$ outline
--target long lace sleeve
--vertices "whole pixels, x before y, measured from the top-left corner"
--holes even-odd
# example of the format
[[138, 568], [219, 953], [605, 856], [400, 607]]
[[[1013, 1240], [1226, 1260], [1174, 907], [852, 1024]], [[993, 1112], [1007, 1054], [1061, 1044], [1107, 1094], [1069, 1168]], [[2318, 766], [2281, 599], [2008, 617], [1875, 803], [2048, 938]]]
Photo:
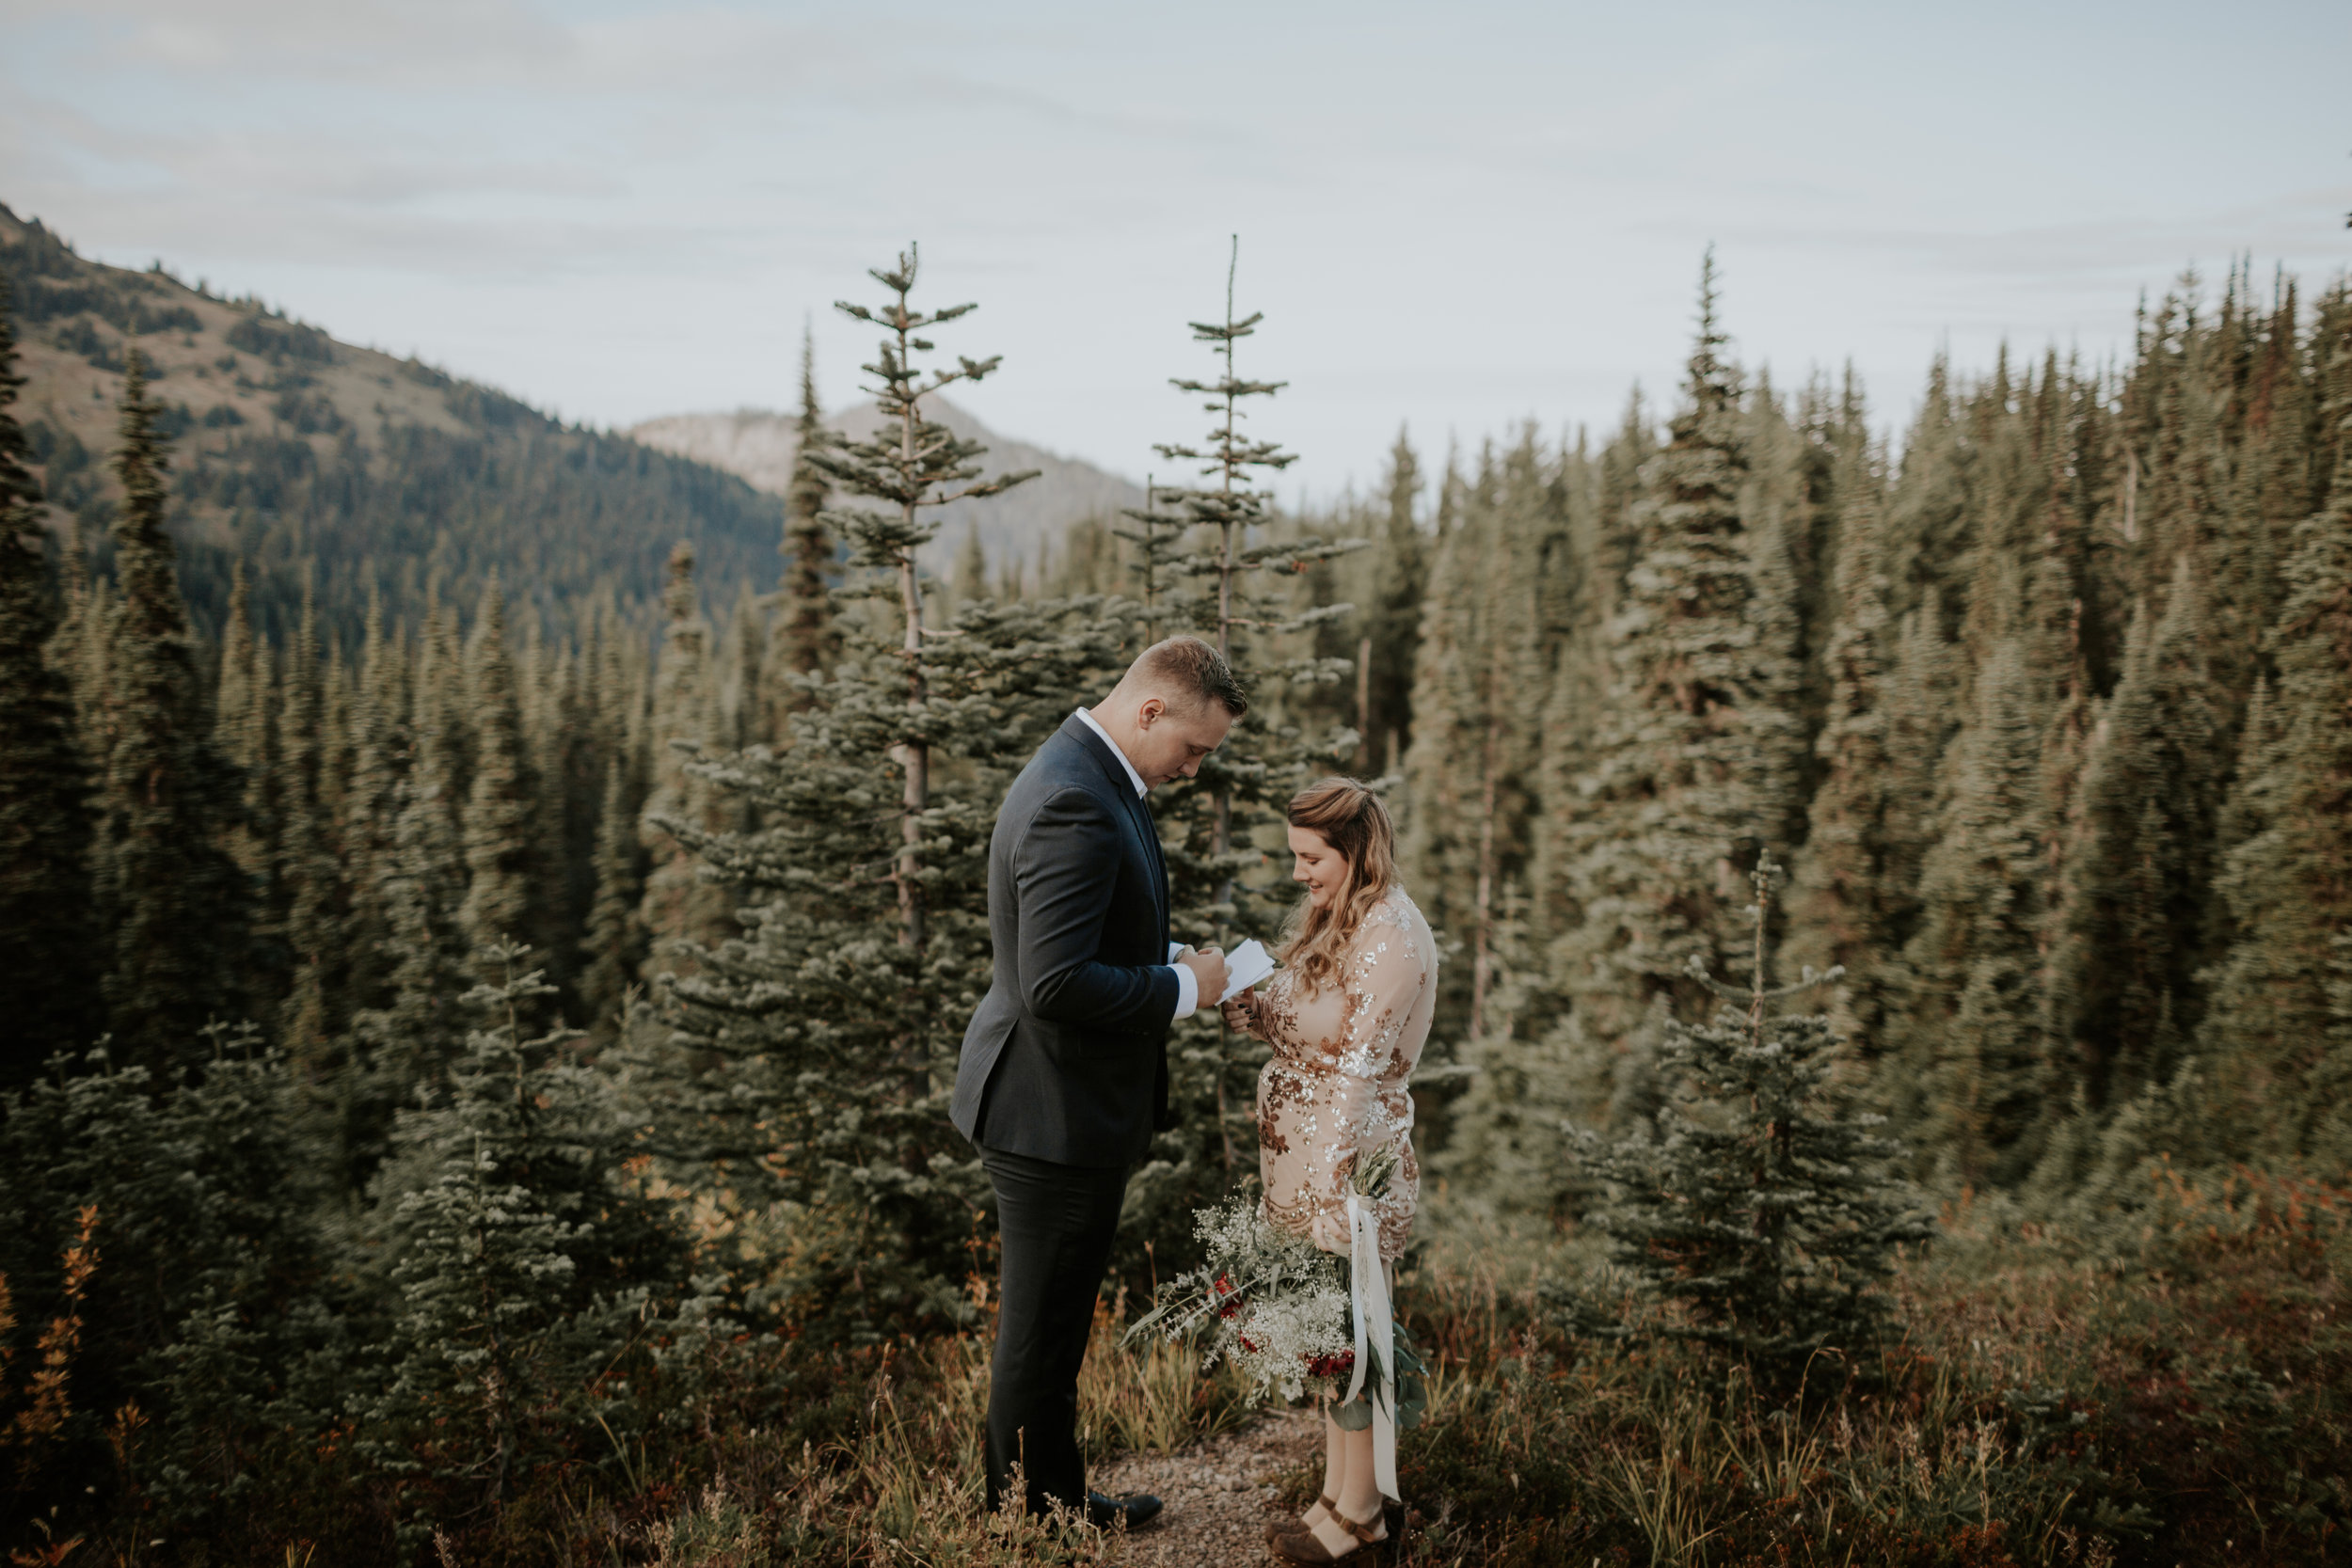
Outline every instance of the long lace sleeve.
[[[1311, 1234], [1318, 1244], [1334, 1251], [1348, 1246], [1345, 1202], [1358, 1157], [1388, 1143], [1410, 1119], [1399, 1047], [1430, 976], [1409, 915], [1384, 906], [1366, 918], [1342, 975], [1345, 1006], [1342, 1031], [1320, 1047], [1329, 1079], [1329, 1122], [1323, 1140], [1327, 1157], [1319, 1162], [1328, 1187], [1318, 1198]], [[1379, 1210], [1383, 1234], [1408, 1222], [1414, 1198], [1404, 1179], [1418, 1173], [1401, 1168]]]

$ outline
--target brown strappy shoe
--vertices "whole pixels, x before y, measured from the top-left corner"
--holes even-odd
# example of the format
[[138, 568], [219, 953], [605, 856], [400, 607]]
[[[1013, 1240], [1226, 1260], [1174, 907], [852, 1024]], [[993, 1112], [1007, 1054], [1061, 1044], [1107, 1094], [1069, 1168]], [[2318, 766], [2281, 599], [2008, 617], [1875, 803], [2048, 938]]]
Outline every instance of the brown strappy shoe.
[[[1311, 1528], [1301, 1513], [1289, 1516], [1286, 1520], [1271, 1522], [1265, 1527], [1265, 1540], [1269, 1546], [1276, 1546], [1282, 1536]], [[1320, 1495], [1315, 1501], [1329, 1513], [1337, 1515], [1336, 1501], [1327, 1495]]]
[[1390, 1540], [1384, 1519], [1376, 1521], [1381, 1527], [1375, 1534], [1373, 1524], [1359, 1524], [1333, 1507], [1332, 1519], [1346, 1532], [1356, 1538], [1358, 1544], [1342, 1554], [1333, 1554], [1310, 1528], [1285, 1534], [1274, 1544], [1276, 1552], [1288, 1561], [1305, 1564], [1323, 1564], [1369, 1561], [1374, 1554], [1368, 1551]]

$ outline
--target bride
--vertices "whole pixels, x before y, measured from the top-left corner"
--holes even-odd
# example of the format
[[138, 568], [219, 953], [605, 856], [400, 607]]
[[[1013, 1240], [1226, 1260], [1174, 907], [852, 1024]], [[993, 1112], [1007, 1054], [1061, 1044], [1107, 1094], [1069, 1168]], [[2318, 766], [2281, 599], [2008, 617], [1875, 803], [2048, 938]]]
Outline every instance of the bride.
[[[1330, 778], [1304, 789], [1288, 804], [1288, 841], [1306, 896], [1287, 925], [1282, 968], [1262, 988], [1224, 1004], [1227, 1023], [1268, 1043], [1274, 1053], [1261, 1075], [1257, 1099], [1264, 1214], [1271, 1223], [1342, 1255], [1349, 1252], [1348, 1181], [1359, 1161], [1388, 1148], [1399, 1161], [1375, 1210], [1380, 1257], [1391, 1278], [1416, 1212], [1419, 1167], [1410, 1138], [1414, 1107], [1406, 1086], [1431, 1026], [1437, 947], [1425, 920], [1395, 879], [1393, 826], [1380, 799], [1353, 780]], [[1327, 1477], [1322, 1494], [1295, 1525], [1268, 1531], [1275, 1548], [1293, 1562], [1335, 1562], [1386, 1538], [1373, 1428], [1346, 1431], [1325, 1410]]]

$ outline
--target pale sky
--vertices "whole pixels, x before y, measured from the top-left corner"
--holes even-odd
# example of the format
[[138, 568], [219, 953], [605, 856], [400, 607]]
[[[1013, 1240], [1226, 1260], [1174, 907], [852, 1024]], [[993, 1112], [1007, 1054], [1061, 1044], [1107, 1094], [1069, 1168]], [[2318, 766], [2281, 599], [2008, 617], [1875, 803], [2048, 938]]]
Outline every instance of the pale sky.
[[2128, 345], [2134, 302], [2193, 264], [2213, 279], [2238, 255], [2322, 282], [2352, 260], [2352, 10], [2343, 0], [1924, 6], [1385, 4], [977, 5], [526, 4], [524, 0], [0, 0], [0, 198], [101, 258], [256, 293], [342, 337], [421, 357], [592, 424], [791, 401], [802, 320], [813, 314], [827, 403], [850, 402], [872, 335], [829, 307], [877, 293], [863, 272], [919, 239], [930, 303], [980, 302], [941, 346], [1006, 356], [1003, 372], [963, 398], [993, 427], [1136, 477], [1167, 467], [1151, 444], [1196, 437], [1203, 421], [1166, 378], [1210, 372], [1184, 324], [1221, 311], [1228, 234], [1241, 234], [1239, 307], [1267, 312], [1241, 370], [1291, 383], [1256, 423], [1302, 455], [1280, 484], [1289, 499], [1373, 483], [1400, 422], [1427, 454], [1538, 422], [1613, 424], [1631, 384], [1668, 398], [1688, 340], [1700, 251], [1715, 243], [1735, 350], [1786, 385], [1852, 360], [1883, 422], [1906, 418], [1939, 344], [1964, 369], [1988, 366], [1999, 342], [2110, 356]]

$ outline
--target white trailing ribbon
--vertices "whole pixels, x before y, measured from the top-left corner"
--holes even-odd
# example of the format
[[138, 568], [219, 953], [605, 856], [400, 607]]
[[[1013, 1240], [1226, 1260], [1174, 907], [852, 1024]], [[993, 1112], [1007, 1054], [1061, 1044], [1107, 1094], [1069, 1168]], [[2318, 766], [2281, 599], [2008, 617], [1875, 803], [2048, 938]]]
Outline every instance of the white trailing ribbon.
[[1396, 1392], [1398, 1385], [1391, 1304], [1379, 1250], [1377, 1221], [1369, 1205], [1353, 1192], [1345, 1199], [1351, 1235], [1351, 1291], [1354, 1323], [1354, 1369], [1344, 1403], [1357, 1398], [1365, 1388], [1369, 1365], [1368, 1349], [1377, 1355], [1382, 1373], [1371, 1392], [1375, 1479], [1382, 1496], [1401, 1502], [1396, 1473]]

